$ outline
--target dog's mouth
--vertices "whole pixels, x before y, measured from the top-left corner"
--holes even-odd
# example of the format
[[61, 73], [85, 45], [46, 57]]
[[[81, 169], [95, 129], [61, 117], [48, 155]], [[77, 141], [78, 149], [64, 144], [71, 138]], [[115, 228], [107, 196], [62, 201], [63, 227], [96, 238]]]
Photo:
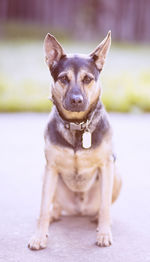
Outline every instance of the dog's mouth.
[[81, 103], [77, 104], [73, 104], [72, 102], [72, 104], [68, 103], [70, 104], [65, 103], [65, 102], [64, 100], [63, 106], [66, 111], [75, 112], [85, 112], [86, 111], [88, 107], [87, 102], [82, 103], [80, 104]]
[[74, 106], [76, 105], [66, 106], [64, 103], [63, 106], [66, 111], [73, 112], [85, 112], [87, 109], [87, 107], [82, 105]]

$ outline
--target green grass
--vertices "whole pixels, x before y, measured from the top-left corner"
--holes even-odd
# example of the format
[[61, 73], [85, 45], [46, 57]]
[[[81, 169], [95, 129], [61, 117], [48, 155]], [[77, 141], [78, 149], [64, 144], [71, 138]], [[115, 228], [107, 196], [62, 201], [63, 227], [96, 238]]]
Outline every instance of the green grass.
[[[43, 43], [40, 41], [23, 42], [17, 41], [12, 42], [4, 41], [0, 43], [0, 112], [15, 112], [28, 111], [43, 112], [50, 111], [52, 105], [48, 98], [49, 95], [50, 77], [43, 58]], [[146, 112], [150, 112], [150, 62], [149, 58], [150, 52], [150, 47], [140, 46], [129, 46], [120, 46], [115, 45], [111, 50], [108, 60], [101, 77], [103, 89], [102, 95], [102, 99], [108, 111], [125, 112], [137, 112], [141, 111]], [[87, 44], [81, 43], [68, 44], [64, 44], [65, 48], [68, 52], [90, 52], [97, 45], [94, 43]]]
[[133, 74], [129, 72], [125, 72], [116, 76], [109, 76], [103, 80], [105, 88], [104, 87], [103, 97], [103, 101], [108, 111], [129, 112], [134, 112], [139, 111], [150, 112], [150, 73], [147, 71], [141, 71], [141, 72], [137, 74]]
[[[125, 72], [117, 76], [109, 75], [108, 74], [106, 78], [103, 74], [102, 81], [103, 90], [102, 95], [102, 99], [105, 106], [108, 111], [125, 112], [131, 112], [141, 110], [139, 111], [150, 112], [150, 76], [149, 72], [145, 72], [141, 72], [138, 76], [134, 76], [128, 72]], [[42, 112], [50, 111], [52, 104], [48, 98], [49, 90], [48, 86], [40, 84], [32, 80], [28, 80], [13, 84], [9, 82], [9, 78], [0, 75], [0, 111], [3, 112], [29, 111]]]
[[7, 78], [9, 77], [0, 76], [0, 111], [3, 112], [21, 112], [25, 111], [38, 112], [45, 112], [50, 110], [52, 105], [52, 103], [47, 99], [48, 97], [48, 89], [46, 86], [42, 86], [38, 83], [37, 82], [30, 79], [31, 80], [25, 80], [18, 83], [13, 83]]

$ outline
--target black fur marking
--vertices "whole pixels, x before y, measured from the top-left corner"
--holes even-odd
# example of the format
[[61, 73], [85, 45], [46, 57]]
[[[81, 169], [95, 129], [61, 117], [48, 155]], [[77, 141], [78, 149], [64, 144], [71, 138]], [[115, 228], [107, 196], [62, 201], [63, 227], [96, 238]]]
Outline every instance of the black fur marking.
[[[65, 95], [64, 103], [64, 107], [66, 110], [74, 112], [74, 111], [78, 112], [83, 111], [85, 111], [87, 107], [87, 98], [84, 92], [82, 92], [79, 86], [76, 85], [72, 87], [73, 88], [68, 89]], [[82, 98], [83, 99], [81, 103], [79, 104], [75, 104], [71, 102], [73, 96], [75, 96], [76, 95], [80, 95]]]
[[[108, 131], [110, 127], [108, 120], [105, 118], [103, 119], [102, 117], [98, 123], [93, 133], [92, 134], [92, 144], [91, 149], [93, 149], [99, 146], [101, 143], [103, 139], [103, 138]], [[80, 131], [76, 131], [76, 142], [74, 148], [73, 148], [75, 151], [83, 149], [82, 144], [82, 140], [83, 130], [82, 132]], [[85, 148], [84, 150], [86, 150]]]
[[55, 118], [53, 118], [53, 120], [48, 123], [48, 132], [47, 130], [48, 136], [49, 138], [52, 143], [52, 144], [59, 145], [59, 146], [72, 148], [72, 146], [63, 138], [62, 134], [58, 131], [57, 127], [57, 123]]
[[99, 145], [100, 145], [103, 139], [103, 138], [107, 132], [110, 128], [109, 122], [108, 122], [107, 118], [102, 118], [98, 123], [97, 127], [96, 128], [92, 134], [92, 148], [94, 148]]
[[113, 156], [112, 154], [114, 162], [116, 162], [116, 159], [117, 157], [115, 153], [113, 153]]
[[70, 57], [62, 57], [58, 63], [51, 69], [51, 74], [54, 79], [55, 83], [57, 80], [58, 76], [60, 73], [61, 72], [65, 70], [65, 71], [71, 68], [74, 70], [75, 76], [76, 76], [81, 68], [85, 68], [88, 72], [91, 72], [94, 76], [96, 81], [98, 79], [99, 71], [96, 66], [93, 58], [91, 57], [87, 58], [83, 58], [76, 55], [75, 56], [68, 58]]
[[[57, 122], [58, 120], [54, 118], [48, 125], [48, 135], [50, 140], [53, 144], [58, 145], [62, 147], [66, 147], [71, 148], [75, 151], [83, 149], [83, 150], [87, 150], [82, 148], [82, 139], [83, 131], [76, 131], [76, 135], [75, 144], [74, 146], [68, 143], [64, 138], [57, 128]], [[92, 134], [92, 144], [91, 149], [93, 149], [99, 146], [101, 143], [105, 134], [109, 131], [110, 127], [108, 120], [104, 117], [105, 118], [100, 118], [100, 120], [97, 125], [93, 133]]]

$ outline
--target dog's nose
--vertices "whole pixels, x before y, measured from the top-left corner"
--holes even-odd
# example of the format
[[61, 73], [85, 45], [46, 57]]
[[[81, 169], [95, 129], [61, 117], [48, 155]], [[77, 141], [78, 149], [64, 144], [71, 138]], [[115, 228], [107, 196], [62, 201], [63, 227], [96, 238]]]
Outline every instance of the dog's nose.
[[83, 103], [83, 96], [80, 94], [72, 94], [71, 98], [70, 98], [72, 106], [73, 105], [78, 105]]

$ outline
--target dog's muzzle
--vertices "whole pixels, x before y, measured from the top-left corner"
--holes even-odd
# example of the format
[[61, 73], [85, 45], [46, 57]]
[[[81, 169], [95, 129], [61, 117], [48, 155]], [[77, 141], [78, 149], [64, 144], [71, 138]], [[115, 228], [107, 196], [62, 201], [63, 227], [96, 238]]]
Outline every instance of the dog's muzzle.
[[64, 107], [67, 111], [78, 112], [85, 111], [87, 108], [87, 99], [84, 94], [83, 94], [80, 92], [72, 92], [72, 89], [71, 91], [67, 93], [65, 98], [64, 101], [63, 105]]

